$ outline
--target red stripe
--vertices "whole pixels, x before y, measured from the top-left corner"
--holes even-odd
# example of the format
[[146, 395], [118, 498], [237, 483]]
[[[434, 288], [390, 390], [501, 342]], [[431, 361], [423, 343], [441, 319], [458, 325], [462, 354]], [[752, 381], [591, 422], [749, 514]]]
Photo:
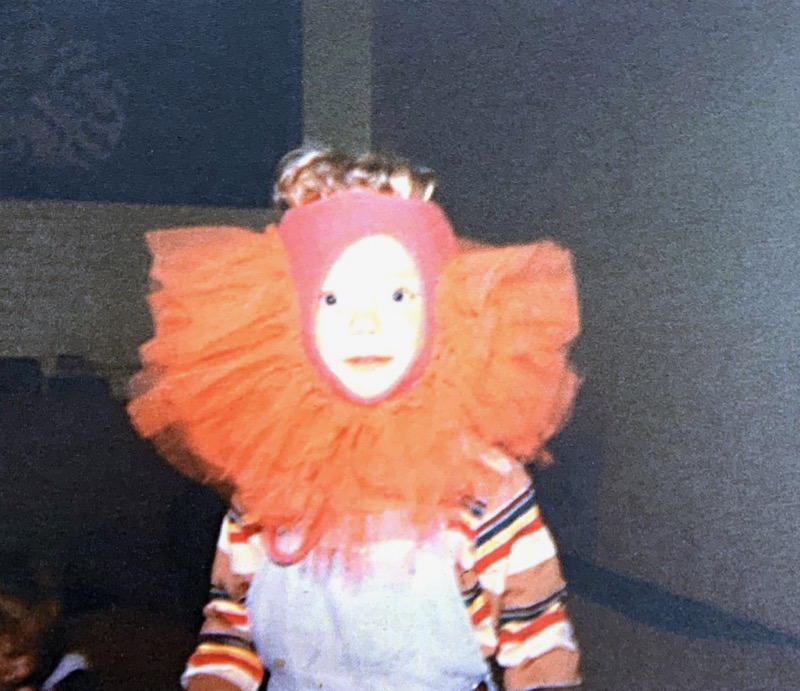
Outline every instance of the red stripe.
[[484, 600], [480, 607], [471, 614], [471, 620], [474, 625], [478, 625], [487, 619], [490, 615], [490, 610], [488, 602], [484, 599]]
[[247, 542], [247, 538], [245, 537], [243, 532], [237, 528], [236, 530], [228, 530], [228, 542], [239, 545], [243, 543], [243, 542]]
[[252, 524], [242, 525], [232, 524], [228, 531], [228, 539], [230, 543], [240, 544], [245, 543], [254, 535], [260, 532], [260, 527], [256, 524]]
[[555, 611], [542, 614], [527, 625], [516, 631], [510, 631], [506, 629], [501, 629], [498, 639], [501, 645], [512, 643], [519, 643], [529, 639], [540, 633], [551, 626], [561, 623], [567, 620], [566, 611], [562, 606]]
[[[233, 666], [240, 669], [259, 682], [263, 675], [263, 669], [259, 662], [245, 659], [241, 657], [221, 651], [208, 652], [198, 650], [189, 657], [188, 665], [195, 668], [216, 665], [226, 665]], [[252, 659], [257, 660], [254, 654]]]
[[231, 611], [226, 609], [224, 610], [218, 608], [214, 608], [213, 611], [218, 615], [229, 623], [235, 626], [247, 626], [249, 623], [249, 619], [246, 611], [237, 611], [235, 610]]
[[260, 533], [262, 529], [259, 524], [254, 522], [249, 522], [251, 523], [246, 523], [240, 526], [240, 528], [246, 539], [248, 539], [254, 535]]
[[493, 550], [476, 561], [475, 568], [479, 573], [485, 572], [487, 568], [501, 559], [509, 555], [514, 544], [521, 537], [534, 533], [544, 527], [541, 517], [537, 516], [535, 520], [523, 527], [517, 532], [513, 534], [509, 540], [501, 544]]
[[467, 523], [462, 520], [452, 521], [448, 523], [448, 528], [465, 536], [470, 542], [474, 543], [476, 536], [476, 531], [469, 527]]
[[229, 543], [234, 544], [242, 544], [247, 542], [247, 537], [244, 532], [240, 528], [236, 527], [229, 530], [228, 537]]

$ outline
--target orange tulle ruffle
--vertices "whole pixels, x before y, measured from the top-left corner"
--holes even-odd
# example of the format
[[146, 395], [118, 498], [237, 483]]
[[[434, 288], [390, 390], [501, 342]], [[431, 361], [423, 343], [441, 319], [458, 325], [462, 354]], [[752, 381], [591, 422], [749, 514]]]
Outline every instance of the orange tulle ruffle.
[[498, 472], [481, 458], [498, 450], [515, 459], [547, 458], [545, 443], [565, 423], [579, 382], [569, 363], [569, 347], [579, 331], [576, 289], [569, 253], [551, 242], [501, 248], [466, 245], [449, 263], [439, 287], [436, 306], [437, 328], [431, 361], [422, 379], [410, 390], [373, 406], [347, 401], [334, 392], [305, 357], [301, 342], [298, 307], [283, 246], [272, 227], [261, 233], [230, 227], [158, 231], [147, 235], [153, 257], [151, 303], [156, 335], [141, 348], [142, 371], [133, 379], [128, 413], [140, 434], [152, 440], [165, 458], [188, 475], [233, 493], [244, 509], [259, 520], [268, 536], [299, 530], [304, 546], [293, 553], [298, 558], [313, 548], [322, 553], [351, 552], [370, 537], [371, 520], [386, 510], [401, 510], [416, 533], [425, 533], [467, 497], [487, 496], [499, 482]]

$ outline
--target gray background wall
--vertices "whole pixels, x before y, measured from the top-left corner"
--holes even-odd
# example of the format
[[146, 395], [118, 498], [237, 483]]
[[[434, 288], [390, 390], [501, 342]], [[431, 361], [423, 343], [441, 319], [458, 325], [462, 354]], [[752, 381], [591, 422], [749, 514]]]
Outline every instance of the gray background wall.
[[[576, 524], [565, 545], [607, 566], [796, 632], [800, 592], [796, 572], [800, 559], [800, 466], [799, 259], [800, 193], [800, 7], [794, 2], [553, 1], [488, 3], [475, 0], [402, 3], [376, 1], [374, 53], [374, 132], [377, 143], [431, 164], [443, 180], [440, 196], [464, 232], [503, 243], [553, 235], [574, 249], [582, 291], [585, 330], [576, 353], [587, 380], [572, 431], [594, 441], [595, 456], [565, 458], [564, 476], [573, 475]], [[591, 500], [581, 488], [586, 475], [599, 475], [597, 541], [581, 541], [581, 500]]]
[[[606, 566], [799, 634], [800, 591], [795, 572], [800, 559], [798, 411], [798, 245], [800, 149], [800, 7], [794, 2], [594, 0], [485, 3], [477, 0], [357, 1], [353, 8], [360, 18], [373, 16], [371, 63], [366, 70], [364, 44], [345, 40], [341, 59], [353, 58], [359, 107], [353, 111], [347, 84], [334, 83], [304, 110], [318, 115], [320, 102], [333, 111], [344, 141], [359, 143], [364, 136], [345, 133], [349, 122], [368, 129], [371, 141], [434, 167], [442, 181], [439, 197], [462, 232], [502, 243], [554, 236], [575, 250], [584, 314], [584, 332], [575, 354], [586, 380], [569, 433], [574, 443], [557, 470], [563, 548]], [[141, 233], [148, 227], [225, 222], [261, 227], [268, 212], [8, 201], [0, 206], [0, 354], [51, 357], [65, 349], [84, 352], [108, 373], [126, 373], [149, 329], [143, 302], [146, 262]]]
[[123, 396], [127, 379], [138, 366], [137, 347], [151, 335], [150, 319], [145, 299], [149, 261], [144, 235], [150, 229], [208, 224], [241, 226], [261, 229], [277, 215], [269, 210], [65, 202], [41, 202], [5, 200], [0, 202], [0, 356], [39, 358], [46, 374], [53, 374], [58, 354], [81, 354], [94, 363], [100, 374], [109, 379], [116, 394]]

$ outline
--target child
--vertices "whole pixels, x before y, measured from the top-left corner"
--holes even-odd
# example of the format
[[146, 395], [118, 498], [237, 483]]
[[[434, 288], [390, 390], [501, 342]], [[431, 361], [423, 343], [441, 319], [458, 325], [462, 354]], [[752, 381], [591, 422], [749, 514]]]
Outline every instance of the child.
[[36, 572], [27, 556], [21, 552], [11, 550], [0, 553], [0, 691], [90, 691], [96, 688], [89, 673], [87, 661], [77, 653], [66, 654], [60, 622], [58, 598], [42, 576]]
[[506, 690], [579, 686], [578, 651], [564, 607], [565, 588], [552, 539], [542, 521], [522, 460], [547, 457], [544, 444], [565, 421], [578, 383], [568, 363], [568, 349], [577, 332], [575, 289], [568, 253], [549, 242], [503, 249], [459, 246], [445, 214], [430, 199], [435, 185], [431, 174], [377, 155], [354, 158], [332, 150], [302, 149], [285, 156], [276, 185], [276, 200], [289, 208], [278, 225], [261, 234], [234, 228], [187, 229], [152, 234], [155, 337], [141, 349], [144, 371], [136, 378], [129, 411], [138, 430], [185, 472], [230, 491], [232, 509], [223, 522], [199, 646], [189, 660], [182, 682], [187, 689], [257, 689], [267, 669], [270, 690], [428, 689], [438, 691], [494, 688], [491, 667], [499, 667]]

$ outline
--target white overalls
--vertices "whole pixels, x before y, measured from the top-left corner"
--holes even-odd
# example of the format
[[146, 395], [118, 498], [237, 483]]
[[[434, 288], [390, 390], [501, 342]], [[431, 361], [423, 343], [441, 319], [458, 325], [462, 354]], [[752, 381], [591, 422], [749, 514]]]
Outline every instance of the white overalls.
[[443, 531], [440, 538], [421, 547], [401, 540], [379, 542], [369, 549], [369, 573], [354, 581], [337, 565], [324, 575], [315, 572], [304, 562], [290, 566], [279, 566], [267, 559], [255, 575], [248, 594], [247, 604], [257, 652], [270, 672], [269, 691], [308, 691], [315, 688], [333, 691], [468, 691], [483, 681], [492, 689], [489, 670], [482, 656], [456, 582], [453, 557]]

